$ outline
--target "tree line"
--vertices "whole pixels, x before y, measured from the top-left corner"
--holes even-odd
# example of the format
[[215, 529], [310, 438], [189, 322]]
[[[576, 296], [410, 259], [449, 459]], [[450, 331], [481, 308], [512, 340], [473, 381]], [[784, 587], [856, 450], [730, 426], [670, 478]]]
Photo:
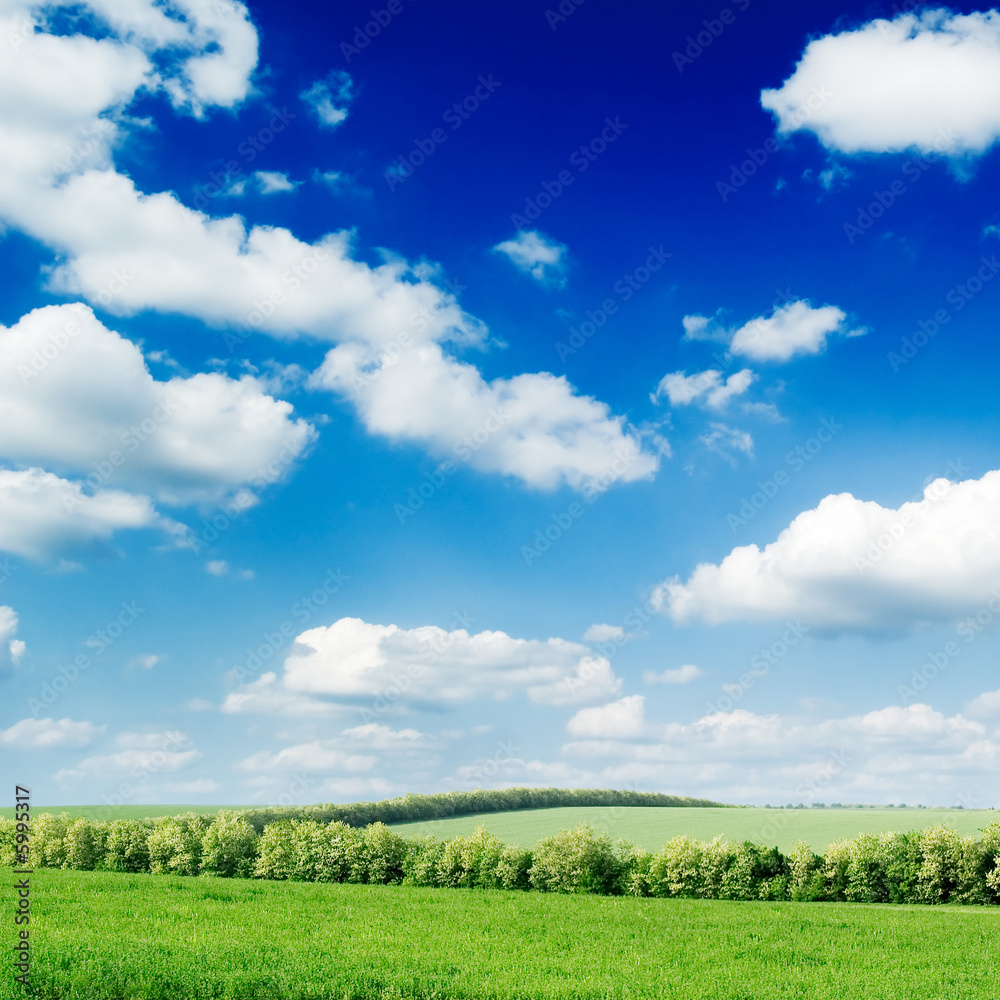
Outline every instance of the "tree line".
[[[328, 882], [688, 898], [995, 905], [1000, 903], [1000, 821], [989, 824], [980, 839], [940, 827], [909, 833], [866, 834], [833, 843], [819, 856], [801, 841], [788, 854], [751, 842], [700, 841], [684, 836], [675, 837], [655, 853], [596, 832], [585, 826], [544, 838], [530, 850], [506, 844], [480, 826], [474, 834], [446, 839], [403, 837], [380, 822], [357, 828], [344, 822], [284, 818], [267, 824], [261, 834], [239, 811], [222, 811], [210, 821], [194, 813], [151, 820], [98, 821], [44, 813], [31, 823], [31, 864], [41, 867]], [[17, 823], [0, 819], [0, 863], [14, 864]]]
[[722, 807], [723, 804], [704, 799], [613, 789], [520, 788], [480, 789], [423, 795], [411, 794], [376, 802], [310, 805], [295, 807], [257, 807], [240, 810], [259, 834], [267, 824], [283, 819], [308, 819], [323, 823], [339, 821], [356, 828], [380, 822], [390, 825], [486, 813], [565, 807]]

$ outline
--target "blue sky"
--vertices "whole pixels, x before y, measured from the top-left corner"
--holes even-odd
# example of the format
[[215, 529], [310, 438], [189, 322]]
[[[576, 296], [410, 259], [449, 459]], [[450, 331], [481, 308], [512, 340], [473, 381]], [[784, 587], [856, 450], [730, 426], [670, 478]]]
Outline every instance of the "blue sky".
[[987, 805], [1000, 748], [994, 617], [1000, 612], [1000, 468], [995, 400], [1000, 104], [1000, 12], [976, 8], [722, 4], [420, 4], [94, 3], [80, 7], [12, 3], [4, 13], [0, 111], [3, 314], [0, 318], [0, 743], [11, 774], [43, 803], [336, 801], [491, 785], [617, 786], [757, 803], [833, 801]]

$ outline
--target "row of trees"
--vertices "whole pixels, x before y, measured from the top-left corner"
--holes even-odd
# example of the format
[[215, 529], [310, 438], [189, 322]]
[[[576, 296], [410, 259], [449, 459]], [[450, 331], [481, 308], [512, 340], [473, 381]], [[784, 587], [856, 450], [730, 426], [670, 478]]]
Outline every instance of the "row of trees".
[[[340, 821], [284, 819], [268, 824], [260, 835], [240, 812], [222, 811], [210, 823], [195, 814], [144, 821], [101, 822], [44, 814], [31, 823], [31, 863], [36, 866], [273, 879], [691, 898], [982, 904], [1000, 904], [1000, 821], [988, 826], [981, 840], [940, 827], [916, 833], [865, 834], [831, 844], [822, 857], [801, 842], [788, 854], [747, 841], [741, 844], [676, 837], [654, 853], [582, 827], [543, 839], [531, 851], [506, 844], [480, 826], [474, 834], [447, 839], [403, 837], [378, 822], [359, 829]], [[0, 819], [0, 862], [15, 864], [16, 823]]]
[[451, 792], [427, 795], [413, 794], [376, 802], [312, 805], [297, 807], [261, 807], [242, 810], [243, 814], [259, 833], [267, 824], [283, 819], [308, 819], [323, 823], [338, 821], [360, 828], [380, 821], [388, 825], [486, 813], [561, 807], [721, 807], [721, 804], [709, 800], [624, 790], [600, 789], [510, 788]]

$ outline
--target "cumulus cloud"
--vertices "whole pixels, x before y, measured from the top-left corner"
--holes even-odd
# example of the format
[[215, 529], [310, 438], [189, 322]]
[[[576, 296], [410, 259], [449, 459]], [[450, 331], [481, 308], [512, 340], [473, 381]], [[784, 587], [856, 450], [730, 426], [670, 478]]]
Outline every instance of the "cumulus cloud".
[[0, 745], [21, 748], [84, 747], [97, 735], [104, 731], [105, 726], [98, 726], [86, 721], [77, 722], [67, 718], [56, 720], [49, 718], [39, 719], [27, 718], [0, 732]]
[[528, 274], [540, 283], [564, 288], [566, 281], [566, 257], [569, 247], [534, 230], [521, 230], [514, 239], [501, 242], [494, 247], [494, 251], [507, 256], [517, 269]]
[[749, 433], [726, 425], [720, 422], [712, 422], [708, 430], [700, 436], [701, 442], [710, 450], [719, 454], [732, 464], [736, 464], [732, 453], [737, 452], [752, 456], [753, 452], [753, 439]]
[[892, 21], [877, 19], [856, 29], [814, 39], [806, 47], [793, 75], [779, 88], [761, 91], [761, 105], [776, 116], [779, 132], [812, 131], [828, 149], [849, 154], [899, 152], [908, 149], [959, 156], [983, 154], [1000, 136], [1000, 14], [996, 10], [960, 15], [941, 9], [900, 15]]
[[242, 760], [235, 766], [244, 772], [270, 774], [288, 771], [303, 771], [307, 773], [330, 771], [350, 771], [355, 772], [371, 770], [378, 762], [378, 757], [373, 755], [351, 754], [328, 744], [327, 741], [315, 740], [309, 743], [289, 747], [277, 752], [261, 751]]
[[260, 193], [265, 195], [274, 193], [291, 192], [295, 190], [301, 182], [292, 182], [285, 173], [273, 171], [255, 171], [254, 176]]
[[[438, 285], [439, 270], [426, 263], [412, 265], [387, 251], [376, 266], [356, 260], [352, 233], [340, 232], [308, 244], [281, 227], [248, 227], [240, 217], [214, 219], [184, 206], [173, 193], [144, 193], [114, 167], [113, 151], [127, 139], [130, 126], [122, 111], [140, 89], [166, 85], [152, 65], [147, 39], [162, 39], [172, 52], [175, 42], [155, 8], [131, 5], [133, 22], [145, 10], [142, 32], [121, 21], [122, 38], [39, 35], [0, 66], [0, 139], [6, 154], [0, 177], [0, 219], [54, 249], [60, 260], [48, 275], [52, 289], [98, 303], [113, 314], [126, 315], [149, 309], [188, 316], [230, 331], [234, 349], [253, 330], [284, 338], [306, 336], [339, 345], [328, 357], [312, 386], [341, 392], [355, 403], [369, 431], [445, 451], [477, 431], [497, 401], [509, 397], [514, 411], [506, 427], [472, 463], [478, 469], [517, 476], [534, 486], [586, 485], [625, 455], [630, 479], [652, 476], [659, 458], [642, 450], [637, 435], [604, 405], [577, 394], [565, 380], [543, 373], [486, 382], [475, 368], [445, 351], [486, 342], [486, 329]], [[178, 85], [177, 110], [200, 113], [198, 101], [238, 99], [235, 90], [209, 72], [239, 40], [245, 11], [234, 4], [237, 13], [206, 31], [206, 49]], [[337, 96], [331, 82], [307, 92], [322, 119], [328, 90], [332, 118], [339, 118], [346, 79], [337, 78]], [[397, 382], [406, 381], [408, 406], [432, 414], [431, 427], [395, 411], [390, 400]], [[291, 119], [283, 108], [268, 126], [281, 131]], [[552, 456], [554, 470], [536, 468]]]
[[404, 630], [396, 625], [371, 624], [356, 618], [343, 618], [331, 625], [311, 629], [297, 636], [280, 678], [272, 672], [228, 696], [223, 708], [227, 711], [276, 711], [290, 714], [323, 712], [329, 704], [362, 705], [381, 698], [389, 703], [432, 708], [450, 708], [479, 699], [502, 700], [525, 694], [531, 702], [549, 705], [585, 704], [617, 694], [622, 685], [605, 657], [594, 656], [587, 646], [562, 639], [530, 640], [514, 638], [499, 630], [471, 633], [464, 629], [449, 631], [433, 625]]
[[[834, 334], [856, 336], [865, 333], [862, 329], [848, 330], [845, 324], [846, 314], [838, 308], [830, 305], [815, 308], [806, 300], [796, 300], [774, 308], [770, 316], [760, 316], [735, 329], [728, 329], [719, 322], [719, 312], [713, 317], [694, 315], [682, 318], [686, 339], [712, 340], [729, 344], [732, 355], [745, 356], [757, 361], [787, 362], [798, 356], [819, 354], [825, 350], [828, 338]], [[711, 391], [710, 372], [692, 378], [700, 379], [699, 385], [706, 384], [706, 391]]]
[[187, 532], [183, 526], [157, 513], [149, 497], [131, 494], [116, 490], [98, 490], [86, 494], [80, 482], [71, 482], [36, 467], [19, 471], [0, 469], [0, 549], [32, 560], [45, 561], [54, 559], [58, 554], [108, 543], [115, 531], [156, 528], [181, 543]]
[[135, 777], [142, 773], [174, 773], [185, 768], [201, 755], [197, 750], [179, 751], [136, 749], [128, 749], [112, 754], [89, 757], [80, 762], [75, 768], [61, 769], [55, 776], [57, 781], [76, 780], [89, 777], [130, 776]]
[[321, 127], [329, 129], [337, 128], [348, 117], [348, 109], [353, 97], [353, 81], [347, 72], [334, 71], [324, 80], [317, 81], [300, 94], [300, 98], [310, 106]]
[[567, 732], [581, 738], [610, 739], [625, 739], [636, 738], [642, 735], [645, 728], [645, 700], [643, 695], [633, 695], [602, 706], [581, 709], [567, 722]]
[[618, 625], [602, 624], [598, 623], [588, 627], [583, 636], [585, 641], [592, 642], [622, 641], [625, 637], [625, 632], [623, 627]]
[[665, 394], [672, 406], [684, 406], [697, 402], [701, 402], [714, 409], [723, 409], [732, 398], [744, 394], [758, 377], [749, 369], [744, 369], [724, 379], [720, 371], [712, 369], [688, 376], [685, 372], [676, 372], [665, 375], [661, 380], [651, 398], [653, 402], [658, 402]]
[[677, 622], [703, 620], [713, 624], [733, 620], [756, 621], [796, 619], [823, 629], [880, 629], [910, 628], [922, 622], [954, 620], [992, 601], [1000, 576], [1000, 471], [989, 472], [980, 479], [954, 483], [942, 478], [928, 484], [920, 498], [894, 509], [844, 493], [825, 497], [816, 508], [801, 513], [763, 550], [755, 544], [737, 547], [718, 564], [701, 563], [685, 583], [676, 577], [661, 584], [655, 596]]
[[176, 376], [163, 383], [152, 378], [139, 347], [103, 325], [89, 307], [78, 304], [35, 309], [9, 328], [0, 327], [0, 454], [7, 462], [25, 465], [41, 464], [57, 473], [88, 476], [91, 487], [119, 486], [152, 493], [167, 503], [216, 500], [252, 481], [275, 478], [263, 472], [273, 461], [287, 467], [312, 441], [316, 433], [306, 421], [292, 418], [292, 405], [267, 395], [256, 380], [248, 375], [238, 380], [216, 373]]
[[673, 685], [686, 684], [704, 675], [696, 665], [686, 664], [676, 669], [668, 669], [660, 673], [649, 671], [643, 672], [643, 679], [645, 683], [652, 684], [660, 683]]
[[564, 483], [576, 489], [600, 490], [615, 482], [628, 482], [651, 478], [658, 467], [658, 457], [645, 451], [637, 433], [620, 417], [613, 416], [606, 404], [576, 393], [566, 379], [545, 372], [486, 381], [475, 367], [451, 358], [436, 344], [402, 349], [390, 357], [356, 343], [334, 347], [314, 377], [314, 384], [334, 390], [353, 400], [369, 430], [394, 438], [421, 442], [435, 454], [482, 470], [512, 475], [537, 488], [553, 489]]
[[15, 638], [19, 623], [18, 614], [10, 606], [0, 606], [0, 663], [6, 661], [16, 666], [26, 650], [26, 646], [23, 641]]

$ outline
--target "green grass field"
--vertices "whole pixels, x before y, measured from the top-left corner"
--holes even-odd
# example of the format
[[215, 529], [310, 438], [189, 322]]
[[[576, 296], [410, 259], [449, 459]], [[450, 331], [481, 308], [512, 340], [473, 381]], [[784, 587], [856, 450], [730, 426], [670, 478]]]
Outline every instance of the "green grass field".
[[[666, 997], [678, 1000], [944, 1000], [996, 1000], [1000, 994], [995, 972], [1000, 946], [1000, 911], [981, 908], [867, 906], [859, 904], [738, 903], [232, 880], [41, 870], [32, 878], [32, 986], [26, 995], [4, 970], [0, 999], [27, 995], [48, 1000], [289, 1000], [415, 998], [508, 1000]], [[10, 955], [12, 922], [5, 919], [3, 948]], [[12, 877], [8, 868], [3, 875], [6, 899]]]
[[725, 840], [763, 842], [787, 852], [800, 839], [821, 854], [829, 843], [863, 833], [904, 832], [945, 825], [964, 835], [975, 834], [989, 823], [1000, 819], [1000, 813], [992, 810], [914, 809], [820, 809], [780, 810], [757, 808], [564, 808], [488, 814], [397, 825], [392, 828], [404, 836], [432, 835], [442, 839], [473, 832], [479, 823], [504, 841], [529, 847], [545, 836], [585, 823], [615, 839], [624, 837], [647, 849], [657, 850], [672, 837], [683, 834], [706, 841], [720, 834]]
[[[36, 815], [46, 812], [56, 814], [67, 813], [73, 818], [82, 817], [95, 820], [138, 819], [161, 816], [171, 816], [191, 812], [203, 815], [214, 815], [221, 809], [233, 809], [250, 808], [245, 806], [191, 805], [137, 805], [133, 804], [116, 806], [98, 805], [76, 806], [43, 806], [32, 804], [32, 812]], [[14, 818], [14, 807], [0, 808], [0, 817]]]

